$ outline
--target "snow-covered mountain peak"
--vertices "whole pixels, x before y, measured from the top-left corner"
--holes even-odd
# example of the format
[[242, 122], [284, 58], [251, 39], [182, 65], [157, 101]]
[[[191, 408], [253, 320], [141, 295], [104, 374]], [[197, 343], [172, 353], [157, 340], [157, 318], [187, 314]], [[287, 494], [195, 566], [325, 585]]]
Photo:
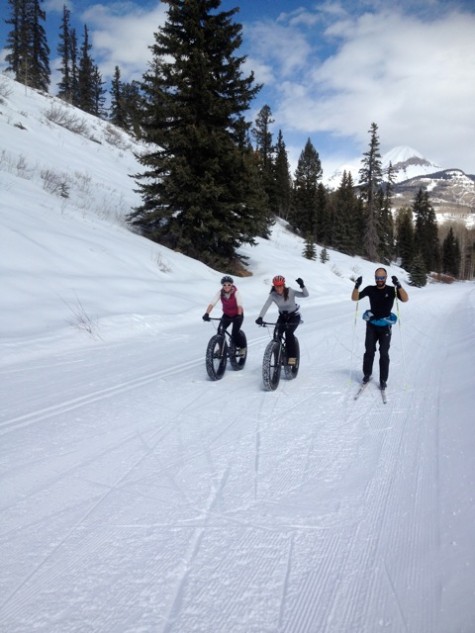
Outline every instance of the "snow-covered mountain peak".
[[396, 146], [383, 155], [382, 160], [383, 169], [387, 169], [391, 163], [394, 173], [395, 181], [400, 182], [421, 175], [433, 173], [442, 169], [440, 165], [428, 160], [418, 151], [408, 146]]

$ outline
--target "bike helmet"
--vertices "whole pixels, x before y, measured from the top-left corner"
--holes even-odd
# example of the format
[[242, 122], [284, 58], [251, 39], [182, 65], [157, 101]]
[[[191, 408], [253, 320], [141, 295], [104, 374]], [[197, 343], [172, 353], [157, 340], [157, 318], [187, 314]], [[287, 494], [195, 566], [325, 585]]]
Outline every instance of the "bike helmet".
[[221, 280], [221, 284], [229, 283], [231, 284], [235, 283], [233, 282], [233, 278], [231, 276], [225, 275], [227, 276], [223, 276], [223, 277]]
[[273, 278], [272, 282], [273, 286], [285, 286], [285, 278], [281, 275], [277, 275]]

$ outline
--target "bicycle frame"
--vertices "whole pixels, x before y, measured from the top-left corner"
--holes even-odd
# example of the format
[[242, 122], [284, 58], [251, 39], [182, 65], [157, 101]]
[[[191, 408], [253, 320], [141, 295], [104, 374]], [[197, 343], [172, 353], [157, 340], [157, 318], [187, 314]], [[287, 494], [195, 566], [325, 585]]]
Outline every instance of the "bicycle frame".
[[280, 322], [263, 322], [262, 326], [274, 326], [273, 336], [266, 348], [264, 353], [262, 369], [263, 375], [263, 382], [265, 390], [275, 390], [280, 382], [281, 371], [283, 367], [286, 378], [290, 380], [294, 379], [297, 375], [299, 370], [299, 365], [300, 353], [298, 340], [295, 336], [296, 354], [296, 363], [288, 366], [287, 359], [286, 340], [287, 324]]
[[220, 321], [215, 333], [208, 343], [206, 354], [206, 367], [208, 375], [212, 380], [220, 380], [223, 376], [225, 372], [228, 359], [231, 365], [234, 370], [241, 370], [245, 366], [247, 355], [247, 341], [244, 333], [241, 329], [241, 336], [243, 340], [243, 345], [239, 354], [237, 352], [237, 348], [233, 342], [231, 333], [224, 327], [220, 318], [210, 318], [210, 321]]

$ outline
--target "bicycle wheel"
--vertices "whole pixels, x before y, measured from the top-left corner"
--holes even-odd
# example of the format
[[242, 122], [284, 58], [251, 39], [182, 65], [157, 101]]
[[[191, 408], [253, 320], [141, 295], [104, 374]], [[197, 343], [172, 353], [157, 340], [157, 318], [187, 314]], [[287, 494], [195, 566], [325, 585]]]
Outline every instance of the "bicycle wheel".
[[232, 342], [229, 349], [229, 357], [231, 366], [235, 370], [242, 370], [246, 362], [247, 356], [247, 341], [245, 333], [241, 329], [240, 334], [241, 340], [239, 349], [241, 350], [239, 354], [236, 353], [236, 346]]
[[299, 342], [296, 336], [295, 339], [295, 345], [296, 361], [295, 365], [291, 365], [285, 364], [284, 366], [284, 370], [286, 378], [290, 380], [296, 378], [298, 374], [299, 369], [300, 357], [300, 351]]
[[262, 372], [264, 389], [268, 391], [277, 389], [280, 379], [281, 371], [280, 348], [280, 341], [271, 340], [268, 344], [265, 350], [263, 358]]
[[206, 367], [208, 375], [212, 381], [220, 380], [223, 376], [226, 368], [227, 360], [227, 346], [223, 335], [215, 334], [209, 341], [206, 352]]

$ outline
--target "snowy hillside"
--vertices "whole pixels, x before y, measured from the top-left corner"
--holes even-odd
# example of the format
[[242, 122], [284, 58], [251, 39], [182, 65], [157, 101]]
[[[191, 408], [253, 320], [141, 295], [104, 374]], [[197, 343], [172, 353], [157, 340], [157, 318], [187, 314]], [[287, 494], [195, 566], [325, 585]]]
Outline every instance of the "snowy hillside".
[[[475, 570], [474, 526], [475, 444], [474, 426], [475, 283], [431, 284], [422, 289], [409, 288], [404, 270], [388, 266], [389, 275], [397, 275], [409, 293], [409, 302], [393, 305], [399, 321], [392, 331], [390, 372], [385, 405], [378, 387], [379, 367], [376, 354], [372, 381], [358, 400], [353, 399], [361, 379], [367, 300], [350, 301], [356, 276], [373, 285], [376, 264], [330, 251], [328, 263], [303, 259], [303, 243], [277, 221], [269, 239], [241, 250], [248, 257], [250, 276], [236, 280], [244, 302], [248, 357], [241, 372], [228, 367], [221, 381], [210, 381], [205, 368], [205, 350], [216, 325], [200, 318], [218, 288], [222, 273], [135, 235], [124, 226], [123, 218], [138, 201], [130, 175], [139, 169], [132, 152], [141, 149], [122, 133], [71, 108], [64, 108], [75, 134], [44, 114], [65, 106], [10, 82], [3, 85], [0, 109], [0, 266], [2, 282], [0, 320], [0, 514], [0, 631], [10, 633], [473, 633]], [[284, 274], [291, 287], [302, 276], [310, 293], [299, 301], [303, 320], [297, 331], [301, 349], [299, 374], [294, 381], [283, 377], [277, 391], [263, 391], [262, 360], [273, 331], [254, 324], [276, 274]], [[271, 321], [278, 316], [274, 305], [265, 316]]]

